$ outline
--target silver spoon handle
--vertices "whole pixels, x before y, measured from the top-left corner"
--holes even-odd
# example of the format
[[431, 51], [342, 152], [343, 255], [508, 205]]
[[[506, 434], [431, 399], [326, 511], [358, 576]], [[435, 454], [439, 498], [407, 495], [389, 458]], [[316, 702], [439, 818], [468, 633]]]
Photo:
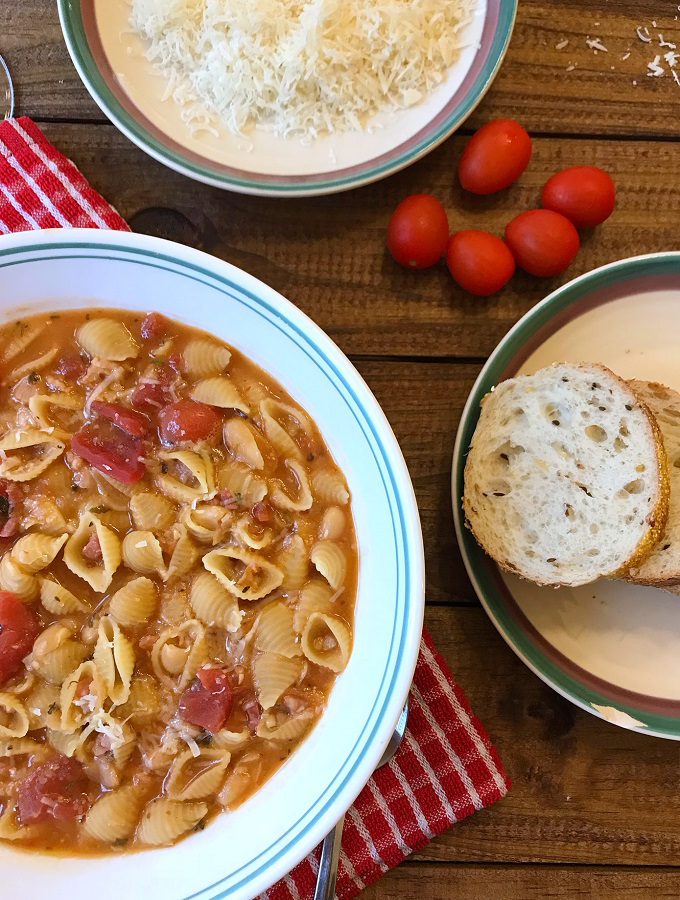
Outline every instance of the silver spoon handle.
[[314, 900], [332, 900], [335, 896], [335, 889], [339, 858], [341, 849], [344, 815], [325, 838], [323, 842], [316, 887], [314, 896]]

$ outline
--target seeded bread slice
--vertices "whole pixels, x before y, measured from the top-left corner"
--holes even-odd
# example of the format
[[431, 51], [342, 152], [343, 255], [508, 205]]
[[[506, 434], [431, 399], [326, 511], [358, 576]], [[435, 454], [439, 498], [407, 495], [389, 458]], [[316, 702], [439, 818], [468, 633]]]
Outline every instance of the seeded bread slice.
[[639, 567], [652, 551], [665, 526], [669, 497], [667, 463], [659, 429], [650, 411], [626, 382], [602, 365], [564, 363], [503, 382], [484, 398], [478, 424], [473, 437], [464, 473], [464, 507], [467, 523], [480, 545], [500, 566], [540, 585], [583, 585], [600, 577], [623, 576], [633, 567]]
[[628, 580], [638, 583], [660, 587], [671, 587], [680, 583], [680, 393], [661, 384], [634, 380], [630, 385], [655, 416], [660, 429], [669, 463], [670, 497], [668, 518], [664, 532], [650, 556], [638, 566], [629, 571]]

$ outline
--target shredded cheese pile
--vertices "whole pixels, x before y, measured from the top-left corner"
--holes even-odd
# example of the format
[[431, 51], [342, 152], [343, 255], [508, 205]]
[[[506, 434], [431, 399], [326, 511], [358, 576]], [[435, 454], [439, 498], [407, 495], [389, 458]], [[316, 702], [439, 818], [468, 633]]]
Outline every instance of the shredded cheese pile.
[[442, 81], [461, 50], [462, 31], [470, 21], [476, 4], [473, 0], [219, 0], [132, 0], [130, 25], [145, 40], [147, 60], [168, 80], [164, 98], [172, 97], [182, 110], [182, 118], [194, 130], [213, 130], [220, 123], [236, 134], [255, 126], [262, 126], [281, 136], [307, 136], [364, 129], [376, 113], [413, 106]]

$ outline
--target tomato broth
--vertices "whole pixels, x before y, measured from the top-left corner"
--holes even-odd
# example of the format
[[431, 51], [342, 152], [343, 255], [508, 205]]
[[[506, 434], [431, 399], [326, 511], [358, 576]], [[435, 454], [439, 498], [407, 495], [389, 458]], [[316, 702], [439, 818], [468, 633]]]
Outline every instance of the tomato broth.
[[0, 791], [0, 837], [21, 848], [76, 854], [116, 852], [169, 844], [204, 826], [214, 814], [233, 811], [266, 781], [291, 754], [322, 715], [333, 683], [351, 654], [358, 557], [348, 487], [313, 421], [272, 378], [234, 349], [207, 334], [152, 313], [146, 316], [115, 310], [91, 310], [29, 317], [0, 327]]

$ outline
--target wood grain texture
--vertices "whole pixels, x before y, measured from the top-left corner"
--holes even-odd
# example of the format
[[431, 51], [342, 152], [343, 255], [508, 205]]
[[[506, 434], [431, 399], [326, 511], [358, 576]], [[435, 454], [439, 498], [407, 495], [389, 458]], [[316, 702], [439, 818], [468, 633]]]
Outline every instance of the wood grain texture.
[[411, 363], [379, 360], [356, 360], [357, 366], [383, 407], [403, 451], [414, 485], [420, 512], [426, 556], [426, 597], [439, 601], [455, 600], [476, 603], [476, 597], [466, 575], [454, 533], [451, 506], [450, 478], [452, 448], [464, 403], [479, 371], [479, 365], [428, 362]]
[[[285, 295], [318, 322], [347, 353], [457, 358], [486, 357], [516, 320], [556, 286], [581, 273], [624, 256], [677, 248], [677, 218], [680, 207], [680, 154], [672, 143], [536, 139], [531, 167], [514, 187], [495, 198], [464, 198], [455, 183], [454, 165], [465, 139], [454, 138], [417, 165], [381, 183], [348, 193], [329, 197], [284, 201], [231, 194], [193, 182], [168, 170], [146, 156], [110, 126], [52, 124], [44, 131], [137, 229], [198, 246], [249, 271]], [[414, 273], [397, 266], [385, 251], [386, 226], [393, 208], [409, 192], [432, 192], [446, 204], [452, 229], [478, 227], [501, 233], [506, 223], [521, 211], [538, 203], [541, 187], [551, 173], [567, 165], [597, 163], [610, 171], [619, 188], [618, 208], [609, 222], [583, 237], [582, 253], [560, 279], [536, 279], [520, 274], [497, 296], [483, 301], [466, 295], [455, 286], [443, 264], [432, 270]]]
[[404, 864], [387, 875], [362, 895], [363, 900], [402, 900], [406, 898], [426, 898], [432, 900], [542, 900], [553, 898], [564, 900], [661, 900], [678, 897], [677, 879], [678, 873], [676, 868], [642, 869], [631, 866], [615, 870], [605, 866], [574, 867], [558, 866], [482, 866], [466, 865], [446, 866], [433, 864], [423, 865]]
[[[651, 738], [612, 726], [574, 707], [535, 677], [504, 643], [480, 608], [428, 607], [425, 622], [497, 748], [514, 784], [506, 799], [460, 823], [428, 845], [419, 858], [433, 861], [626, 865], [647, 866], [676, 865], [680, 855], [680, 798], [676, 786], [680, 747], [677, 743]], [[525, 897], [544, 897], [526, 887]], [[492, 892], [472, 896], [492, 897]], [[457, 868], [448, 877], [455, 880]]]
[[[518, 184], [494, 199], [465, 198], [455, 185], [455, 165], [466, 138], [454, 137], [420, 163], [382, 183], [336, 197], [281, 201], [231, 195], [190, 181], [155, 163], [109, 126], [79, 80], [62, 41], [55, 0], [0, 0], [2, 47], [16, 80], [19, 112], [37, 118], [49, 136], [138, 230], [200, 247], [247, 270], [282, 292], [312, 317], [350, 354], [385, 410], [404, 451], [419, 502], [426, 550], [428, 606], [426, 624], [501, 754], [514, 785], [506, 800], [458, 824], [365, 893], [366, 900], [580, 898], [677, 897], [680, 850], [680, 799], [676, 787], [680, 746], [614, 728], [569, 704], [535, 677], [503, 642], [479, 606], [466, 577], [453, 532], [449, 488], [451, 450], [462, 407], [482, 362], [515, 321], [558, 284], [601, 264], [633, 254], [677, 248], [677, 222], [680, 209], [680, 158], [675, 143], [680, 88], [667, 71], [663, 79], [646, 77], [647, 64], [658, 52], [658, 33], [680, 45], [677, 4], [646, 0], [522, 0], [510, 51], [493, 88], [463, 129], [464, 134], [496, 115], [517, 117], [536, 135], [532, 164]], [[618, 211], [604, 227], [584, 236], [582, 252], [563, 278], [540, 282], [519, 274], [500, 296], [479, 302], [460, 293], [442, 266], [423, 273], [405, 272], [388, 259], [383, 246], [388, 218], [397, 202], [411, 192], [432, 192], [446, 204], [452, 228], [481, 227], [500, 233], [514, 215], [537, 204], [543, 181], [558, 168], [592, 162], [610, 170], [618, 185]], [[641, 43], [634, 31], [637, 25], [649, 27], [655, 45]], [[585, 44], [588, 38], [600, 38], [609, 51], [596, 53]]]
[[[519, 116], [528, 129], [542, 133], [624, 135], [676, 135], [678, 87], [667, 70], [664, 78], [647, 78], [647, 64], [657, 52], [668, 52], [642, 43], [635, 34], [636, 25], [648, 26], [653, 36], [660, 32], [680, 45], [680, 23], [675, 20], [676, 4], [649, 0], [597, 3], [591, 0], [520, 0], [516, 27], [506, 60], [493, 89], [468, 123], [472, 128], [496, 116]], [[3, 36], [3, 48], [19, 87], [19, 110], [34, 117], [101, 121], [104, 117], [80, 82], [63, 44], [55, 0], [4, 0], [0, 5], [0, 32]], [[587, 37], [599, 37], [608, 48], [608, 53], [595, 53], [586, 44]], [[569, 42], [563, 50], [555, 48], [565, 40]], [[629, 51], [631, 55], [625, 61], [620, 58]]]

